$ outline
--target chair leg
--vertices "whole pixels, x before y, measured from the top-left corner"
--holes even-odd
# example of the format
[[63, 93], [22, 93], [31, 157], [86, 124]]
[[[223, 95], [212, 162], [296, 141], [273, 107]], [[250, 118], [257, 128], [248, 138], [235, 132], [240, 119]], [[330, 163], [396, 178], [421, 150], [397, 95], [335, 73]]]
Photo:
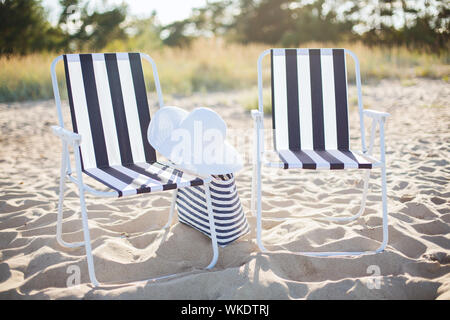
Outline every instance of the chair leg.
[[210, 190], [210, 185], [211, 184], [207, 183], [204, 185], [206, 198], [208, 211], [208, 215], [210, 230], [212, 244], [213, 252], [213, 257], [210, 263], [206, 268], [206, 269], [210, 269], [214, 267], [216, 265], [218, 258], [219, 253], [218, 252], [218, 248], [216, 231], [212, 206]]
[[174, 213], [175, 209], [176, 201], [178, 193], [178, 189], [174, 189], [172, 199], [171, 206], [169, 214], [169, 217], [167, 222], [163, 227], [163, 229], [166, 229], [170, 227], [172, 223]]
[[89, 276], [90, 280], [94, 287], [98, 286], [99, 284], [96, 278], [91, 243], [88, 221], [87, 211], [85, 202], [84, 191], [83, 187], [80, 184], [80, 205], [81, 209], [82, 221], [84, 240], [84, 244], [86, 252]]
[[[384, 121], [379, 122], [380, 138], [380, 148], [381, 160], [382, 164], [381, 171], [382, 204], [383, 220], [383, 240], [381, 246], [375, 252], [380, 252], [384, 250], [387, 245], [388, 241], [388, 225], [387, 198], [386, 165], [385, 152], [384, 129]], [[373, 145], [371, 142], [371, 146]], [[373, 132], [372, 135], [373, 137]]]
[[91, 244], [88, 221], [87, 210], [85, 202], [85, 191], [83, 185], [80, 150], [77, 145], [74, 150], [76, 165], [77, 179], [79, 191], [80, 204], [82, 221], [84, 240], [84, 244], [85, 248], [88, 267], [89, 276], [90, 280], [94, 287], [100, 285], [96, 278], [93, 258]]
[[251, 194], [251, 213], [254, 217], [255, 216], [255, 212], [256, 196], [256, 177], [257, 169], [255, 164], [253, 167], [252, 181]]
[[90, 280], [94, 286], [98, 286], [99, 284], [96, 278], [93, 260], [87, 217], [87, 211], [85, 203], [83, 183], [82, 182], [80, 161], [80, 157], [78, 148], [75, 148], [75, 155], [77, 163], [77, 173], [79, 192], [82, 221], [83, 229], [84, 241], [75, 243], [66, 243], [62, 238], [63, 203], [64, 198], [65, 186], [66, 170], [68, 164], [67, 145], [64, 141], [63, 146], [61, 169], [58, 207], [57, 220], [57, 228], [56, 237], [59, 244], [65, 247], [73, 248], [76, 247], [85, 246]]
[[387, 246], [388, 240], [388, 217], [387, 200], [387, 196], [386, 175], [386, 170], [385, 165], [381, 168], [382, 200], [382, 205], [383, 223], [382, 221], [383, 229], [383, 240], [381, 245], [376, 251], [376, 252], [380, 252], [384, 251], [385, 247]]
[[67, 147], [65, 142], [63, 146], [61, 169], [60, 175], [59, 196], [58, 207], [57, 220], [57, 224], [56, 237], [57, 241], [60, 245], [64, 247], [73, 248], [77, 247], [84, 246], [84, 242], [71, 243], [65, 242], [62, 238], [62, 231], [63, 209], [63, 205], [65, 189], [65, 184], [67, 164], [67, 157], [65, 151]]
[[266, 252], [267, 251], [262, 242], [262, 189], [261, 168], [261, 163], [257, 161], [256, 168], [256, 198], [257, 226], [256, 230], [257, 238], [257, 242], [258, 246], [262, 252]]

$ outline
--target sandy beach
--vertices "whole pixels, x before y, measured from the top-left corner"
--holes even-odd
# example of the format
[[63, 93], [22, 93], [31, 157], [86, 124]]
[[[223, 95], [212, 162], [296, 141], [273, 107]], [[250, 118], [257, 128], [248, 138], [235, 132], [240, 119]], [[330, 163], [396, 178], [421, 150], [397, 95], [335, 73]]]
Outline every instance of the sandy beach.
[[[0, 104], [0, 299], [313, 299], [450, 299], [450, 84], [440, 80], [415, 79], [410, 81], [388, 80], [363, 85], [364, 107], [391, 113], [386, 125], [386, 146], [389, 222], [389, 245], [381, 254], [356, 257], [319, 258], [291, 254], [296, 251], [314, 251], [376, 249], [381, 241], [381, 204], [379, 170], [373, 170], [366, 210], [362, 217], [349, 223], [338, 223], [322, 220], [321, 216], [349, 214], [358, 211], [361, 192], [363, 172], [358, 170], [326, 172], [322, 171], [263, 169], [263, 217], [270, 218], [263, 222], [263, 238], [266, 246], [273, 253], [260, 253], [255, 241], [255, 218], [250, 211], [251, 182], [252, 170], [248, 162], [236, 176], [237, 188], [252, 231], [226, 248], [221, 248], [218, 263], [212, 271], [203, 269], [209, 262], [212, 252], [209, 238], [175, 219], [170, 230], [160, 230], [167, 220], [172, 192], [163, 192], [112, 199], [86, 196], [96, 272], [101, 285], [94, 289], [89, 282], [84, 248], [67, 249], [60, 246], [55, 239], [61, 148], [59, 140], [51, 133], [50, 126], [57, 123], [56, 108], [53, 101]], [[256, 96], [256, 89], [233, 92], [200, 93], [187, 97], [166, 96], [166, 105], [175, 105], [189, 110], [202, 106], [212, 108], [224, 118], [231, 132], [251, 132], [252, 122], [250, 113], [244, 109], [245, 100]], [[66, 195], [63, 230], [66, 241], [83, 240], [76, 185], [70, 183]], [[360, 149], [358, 111], [350, 97], [350, 136], [353, 149]], [[81, 285], [67, 287], [71, 266], [80, 268]], [[251, 139], [243, 139], [237, 147], [240, 152], [247, 153], [251, 150]], [[155, 281], [127, 282], [159, 277], [174, 273], [183, 273], [177, 277]], [[150, 94], [149, 99], [154, 113], [156, 97]], [[65, 118], [70, 129], [68, 108], [65, 100]], [[100, 187], [98, 183], [86, 177], [84, 182]], [[272, 124], [269, 114], [264, 121], [267, 128]], [[379, 270], [380, 276], [374, 279], [373, 268]], [[356, 88], [350, 87], [350, 96], [355, 96]]]

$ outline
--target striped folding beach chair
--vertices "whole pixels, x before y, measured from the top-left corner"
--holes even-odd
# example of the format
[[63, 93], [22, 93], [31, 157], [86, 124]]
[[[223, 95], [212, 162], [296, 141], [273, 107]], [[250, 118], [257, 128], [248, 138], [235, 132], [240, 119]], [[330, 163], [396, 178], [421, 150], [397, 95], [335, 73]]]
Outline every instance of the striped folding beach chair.
[[[293, 168], [318, 170], [353, 169], [365, 169], [363, 193], [360, 210], [352, 216], [338, 217], [326, 217], [334, 221], [350, 221], [356, 219], [364, 212], [370, 174], [370, 169], [381, 168], [382, 214], [383, 239], [379, 248], [374, 251], [342, 252], [300, 252], [301, 254], [321, 256], [344, 255], [356, 255], [381, 252], [387, 246], [388, 236], [384, 134], [384, 123], [389, 114], [371, 110], [363, 110], [362, 103], [361, 84], [358, 59], [354, 53], [345, 49], [271, 49], [263, 52], [258, 59], [258, 70], [259, 110], [251, 110], [255, 125], [255, 156], [252, 190], [252, 212], [256, 206], [257, 220], [257, 241], [261, 251], [266, 251], [261, 239], [262, 225], [261, 198], [261, 166], [289, 169]], [[346, 62], [346, 53], [355, 60], [355, 65], [362, 147], [361, 153], [350, 150], [349, 139]], [[270, 54], [271, 60], [272, 122], [274, 144], [274, 150], [264, 150], [262, 83], [262, 59]], [[372, 129], [369, 148], [366, 148], [364, 122], [364, 116], [372, 117]], [[372, 155], [375, 131], [378, 124], [380, 135], [380, 159], [375, 159]]]
[[[158, 162], [153, 148], [147, 140], [147, 129], [150, 122], [150, 116], [141, 61], [144, 59], [151, 63], [160, 108], [164, 106], [156, 65], [148, 55], [137, 53], [108, 53], [106, 54], [68, 54], [59, 56], [52, 62], [51, 69], [53, 87], [58, 114], [59, 126], [52, 126], [53, 131], [62, 141], [62, 158], [57, 223], [57, 241], [64, 247], [85, 247], [90, 279], [93, 285], [98, 285], [95, 273], [91, 247], [87, 213], [84, 195], [86, 191], [95, 195], [105, 197], [118, 197], [174, 189], [169, 219], [164, 229], [170, 226], [176, 202], [178, 188], [198, 186], [203, 185], [206, 198], [213, 251], [213, 257], [207, 268], [213, 268], [218, 258], [218, 247], [214, 223], [209, 186], [211, 179], [185, 173], [171, 165]], [[67, 243], [62, 238], [63, 204], [66, 178], [77, 184], [79, 191], [84, 241], [77, 243]], [[64, 128], [59, 91], [55, 70], [56, 64], [63, 59], [64, 63], [73, 132]], [[108, 188], [108, 191], [99, 191], [83, 182], [83, 173], [96, 180]], [[73, 176], [70, 161], [69, 146], [74, 152], [76, 177]]]

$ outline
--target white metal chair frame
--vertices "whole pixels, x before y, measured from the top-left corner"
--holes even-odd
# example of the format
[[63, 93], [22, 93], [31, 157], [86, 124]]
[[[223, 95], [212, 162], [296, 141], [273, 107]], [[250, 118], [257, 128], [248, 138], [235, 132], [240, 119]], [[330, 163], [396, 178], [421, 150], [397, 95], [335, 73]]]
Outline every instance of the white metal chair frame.
[[[58, 115], [59, 126], [52, 126], [53, 133], [61, 139], [62, 143], [62, 155], [60, 176], [56, 239], [61, 246], [71, 248], [85, 246], [90, 281], [95, 286], [99, 285], [95, 272], [88, 222], [88, 218], [85, 200], [85, 193], [86, 191], [94, 195], [102, 197], [117, 197], [116, 191], [99, 191], [83, 183], [80, 151], [79, 147], [82, 139], [81, 135], [65, 129], [63, 119], [61, 107], [61, 102], [55, 69], [58, 62], [63, 59], [63, 54], [54, 59], [51, 65], [51, 72], [53, 89]], [[63, 204], [65, 188], [65, 178], [67, 178], [78, 186], [79, 192], [84, 241], [75, 243], [68, 243], [62, 239]], [[218, 259], [218, 246], [211, 201], [211, 196], [209, 186], [212, 178], [195, 174], [203, 180], [208, 210], [209, 224], [211, 232], [211, 239], [213, 251], [213, 256], [209, 264], [205, 269], [210, 269], [214, 267]], [[165, 106], [164, 105], [156, 64], [150, 56], [141, 53], [141, 58], [145, 59], [151, 64], [160, 108]], [[178, 187], [173, 192], [169, 216], [167, 223], [163, 227], [164, 230], [170, 227], [172, 222], [178, 191]], [[70, 162], [69, 147], [72, 147], [75, 159], [76, 179], [72, 175], [72, 171]], [[179, 167], [170, 163], [164, 163], [175, 169], [187, 172]], [[156, 280], [178, 275], [176, 274], [147, 280]]]
[[[362, 149], [362, 154], [373, 162], [373, 168], [381, 168], [382, 222], [383, 238], [382, 243], [379, 248], [374, 251], [323, 252], [298, 252], [296, 254], [314, 256], [357, 256], [357, 255], [378, 253], [384, 250], [388, 242], [388, 218], [387, 205], [386, 182], [385, 144], [384, 139], [384, 126], [386, 119], [391, 114], [372, 110], [363, 110], [362, 99], [360, 69], [358, 58], [354, 53], [344, 48], [344, 52], [352, 57], [355, 63], [355, 70], [358, 100]], [[254, 152], [255, 158], [253, 162], [252, 196], [251, 203], [252, 213], [254, 214], [256, 204], [257, 228], [257, 244], [262, 252], [268, 252], [262, 242], [262, 226], [261, 185], [262, 184], [261, 175], [262, 164], [268, 167], [280, 167], [280, 163], [267, 162], [264, 158], [265, 153], [264, 146], [264, 131], [263, 120], [264, 116], [263, 107], [262, 61], [264, 57], [270, 53], [270, 49], [261, 52], [257, 62], [258, 74], [258, 110], [252, 110], [251, 114], [254, 121]], [[324, 219], [335, 221], [351, 221], [360, 217], [365, 209], [370, 173], [370, 169], [363, 169], [367, 170], [364, 175], [363, 195], [359, 211], [355, 214], [351, 216], [341, 217], [324, 217]], [[366, 148], [365, 138], [364, 115], [372, 119], [372, 124], [369, 148]], [[380, 158], [379, 160], [372, 157], [376, 127], [379, 126], [380, 150]]]

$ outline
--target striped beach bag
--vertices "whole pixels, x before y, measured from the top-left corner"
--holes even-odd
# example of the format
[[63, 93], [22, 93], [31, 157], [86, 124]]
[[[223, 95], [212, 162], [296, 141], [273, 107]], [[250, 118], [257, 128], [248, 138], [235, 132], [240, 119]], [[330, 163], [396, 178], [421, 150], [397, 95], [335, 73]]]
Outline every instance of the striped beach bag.
[[[211, 199], [218, 244], [223, 248], [248, 232], [249, 228], [237, 191], [233, 174], [225, 175], [214, 175], [210, 185]], [[204, 186], [194, 186], [178, 190], [177, 203], [179, 221], [196, 229], [209, 237], [210, 237], [210, 231], [206, 200]]]

